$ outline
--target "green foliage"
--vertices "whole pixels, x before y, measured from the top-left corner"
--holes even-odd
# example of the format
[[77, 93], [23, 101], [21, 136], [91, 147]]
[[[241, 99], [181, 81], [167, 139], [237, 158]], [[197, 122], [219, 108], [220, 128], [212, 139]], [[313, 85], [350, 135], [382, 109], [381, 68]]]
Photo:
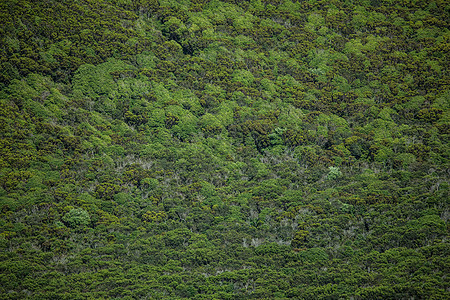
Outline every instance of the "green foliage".
[[238, 82], [246, 86], [248, 86], [252, 84], [255, 79], [252, 73], [247, 70], [237, 70], [232, 74], [233, 80], [233, 81]]
[[147, 211], [142, 217], [143, 221], [146, 222], [160, 222], [166, 219], [167, 217], [166, 213], [164, 211], [162, 212]]
[[430, 3], [423, 1], [293, 1], [115, 0], [49, 1], [0, 1], [0, 259], [0, 298], [10, 299], [183, 299], [449, 299], [447, 274], [448, 240], [449, 99], [448, 80], [448, 8], [442, 0]]
[[83, 65], [75, 72], [73, 79], [73, 89], [75, 97], [88, 97], [93, 99], [96, 99], [102, 95], [108, 95], [114, 90], [114, 81], [112, 73], [129, 69], [131, 67], [121, 61], [111, 58], [106, 62], [97, 66], [91, 65]]
[[80, 208], [71, 208], [62, 218], [62, 219], [69, 227], [73, 228], [77, 228], [86, 226], [90, 225], [91, 221], [88, 212]]
[[338, 178], [342, 176], [342, 173], [338, 167], [329, 167], [329, 173], [327, 175], [327, 179], [329, 180], [333, 180]]

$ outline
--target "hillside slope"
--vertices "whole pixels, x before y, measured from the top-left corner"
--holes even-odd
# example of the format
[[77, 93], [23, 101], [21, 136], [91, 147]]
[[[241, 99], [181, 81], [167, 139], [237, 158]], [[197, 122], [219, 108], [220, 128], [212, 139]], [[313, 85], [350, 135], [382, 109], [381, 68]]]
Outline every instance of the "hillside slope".
[[39, 1], [9, 0], [0, 2], [0, 215], [0, 298], [5, 299], [348, 299], [444, 299], [449, 297], [449, 135], [450, 121], [449, 33], [450, 7], [445, 1], [285, 1], [119, 0]]

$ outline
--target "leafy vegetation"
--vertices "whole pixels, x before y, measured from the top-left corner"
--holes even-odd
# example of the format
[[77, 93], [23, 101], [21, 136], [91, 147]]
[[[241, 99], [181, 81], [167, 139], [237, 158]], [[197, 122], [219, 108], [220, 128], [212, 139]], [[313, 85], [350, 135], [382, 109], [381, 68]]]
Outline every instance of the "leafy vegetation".
[[203, 299], [444, 299], [449, 297], [448, 262], [449, 175], [449, 5], [444, 1], [316, 1], [120, 0], [40, 1], [10, 0], [0, 2], [0, 129], [0, 294], [2, 299], [178, 299], [182, 298]]

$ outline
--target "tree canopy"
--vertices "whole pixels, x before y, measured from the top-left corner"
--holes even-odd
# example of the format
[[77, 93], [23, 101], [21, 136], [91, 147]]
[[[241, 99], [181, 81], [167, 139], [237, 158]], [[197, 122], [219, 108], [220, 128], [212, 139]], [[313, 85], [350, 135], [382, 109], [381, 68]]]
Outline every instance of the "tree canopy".
[[449, 299], [448, 260], [450, 91], [449, 86], [449, 7], [447, 1], [342, 1], [124, 0], [37, 1], [4, 0], [0, 4], [0, 299], [348, 299]]

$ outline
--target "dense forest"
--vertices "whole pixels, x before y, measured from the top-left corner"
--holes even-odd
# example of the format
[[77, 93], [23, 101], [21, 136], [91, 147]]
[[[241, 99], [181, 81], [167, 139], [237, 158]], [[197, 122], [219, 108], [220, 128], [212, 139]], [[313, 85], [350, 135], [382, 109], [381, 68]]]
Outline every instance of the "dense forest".
[[450, 5], [448, 1], [398, 0], [221, 0], [1, 0], [0, 13], [0, 299], [450, 299], [449, 223], [450, 43]]

